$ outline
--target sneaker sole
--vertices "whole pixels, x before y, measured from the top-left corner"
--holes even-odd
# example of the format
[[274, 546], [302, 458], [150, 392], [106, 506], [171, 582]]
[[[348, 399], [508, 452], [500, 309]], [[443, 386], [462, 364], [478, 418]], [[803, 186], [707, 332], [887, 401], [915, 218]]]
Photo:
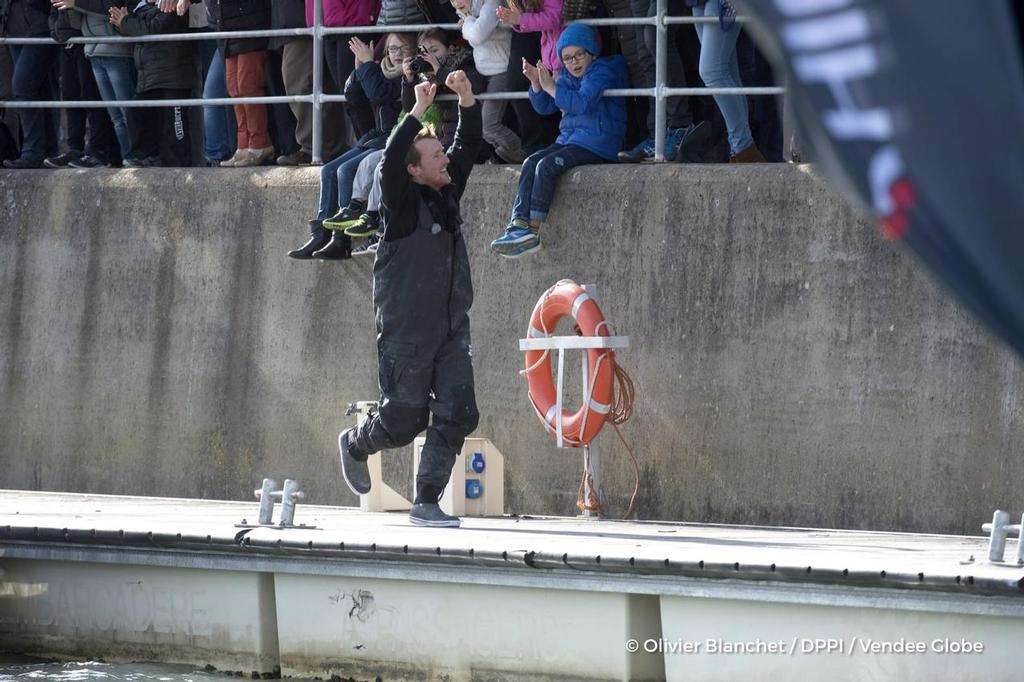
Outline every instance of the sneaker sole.
[[493, 241], [490, 248], [497, 253], [504, 255], [504, 254], [517, 248], [532, 238], [529, 236], [525, 236], [515, 241], [495, 243]]
[[409, 520], [412, 525], [424, 527], [430, 527], [443, 528], [441, 527], [454, 528], [461, 527], [461, 519], [455, 519], [451, 521], [430, 521], [410, 516]]
[[370, 237], [378, 232], [378, 228], [374, 228], [367, 230], [353, 230], [351, 225], [349, 228], [343, 230], [344, 234], [351, 237], [362, 238]]
[[542, 244], [539, 242], [535, 245], [517, 252], [512, 251], [499, 254], [505, 257], [513, 259], [521, 257], [537, 251], [541, 250]]
[[324, 220], [323, 225], [329, 229], [340, 230], [353, 226], [359, 222], [358, 217], [357, 218], [343, 221]]
[[356, 250], [352, 251], [352, 257], [362, 256], [367, 255], [376, 255], [376, 250], [363, 249], [361, 250]]
[[339, 435], [338, 442], [340, 457], [340, 463], [344, 479], [347, 485], [354, 494], [359, 495], [364, 495], [368, 493], [371, 488], [367, 486], [366, 490], [361, 492], [349, 479], [348, 472], [345, 466], [346, 453], [343, 444], [343, 436], [348, 431], [342, 431]]

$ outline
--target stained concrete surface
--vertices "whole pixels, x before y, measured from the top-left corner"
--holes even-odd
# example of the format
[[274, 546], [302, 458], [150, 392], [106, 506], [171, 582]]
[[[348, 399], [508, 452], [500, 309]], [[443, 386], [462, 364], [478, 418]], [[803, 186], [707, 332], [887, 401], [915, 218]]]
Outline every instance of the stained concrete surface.
[[[632, 337], [632, 347], [617, 354], [637, 386], [634, 416], [621, 430], [641, 462], [640, 518], [975, 534], [996, 506], [1020, 513], [1023, 366], [901, 251], [878, 237], [877, 231], [803, 166], [581, 167], [562, 179], [540, 253], [517, 261], [501, 260], [486, 248], [507, 220], [518, 170], [511, 167], [477, 167], [463, 202], [476, 295], [472, 316], [477, 390], [482, 416], [477, 435], [491, 438], [506, 456], [506, 508], [517, 513], [574, 514], [581, 454], [556, 450], [528, 404], [517, 344], [539, 295], [563, 276], [593, 285], [616, 332]], [[0, 488], [249, 500], [262, 477], [296, 478], [315, 503], [355, 505], [338, 472], [334, 445], [346, 402], [377, 396], [370, 259], [328, 263], [294, 261], [283, 254], [301, 242], [317, 199], [317, 169], [146, 169], [114, 171], [0, 172]], [[611, 429], [601, 433], [609, 513], [621, 515], [633, 486], [633, 466]], [[388, 453], [384, 472], [400, 492], [411, 486], [411, 454]]]

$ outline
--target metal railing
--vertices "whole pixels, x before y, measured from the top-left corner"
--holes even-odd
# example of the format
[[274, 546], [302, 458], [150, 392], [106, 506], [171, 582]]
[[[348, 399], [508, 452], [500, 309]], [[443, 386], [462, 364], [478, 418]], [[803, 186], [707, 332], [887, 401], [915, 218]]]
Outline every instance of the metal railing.
[[[312, 121], [312, 158], [314, 163], [322, 162], [322, 103], [347, 101], [344, 95], [323, 94], [323, 38], [338, 35], [379, 34], [389, 32], [415, 32], [436, 28], [458, 31], [458, 24], [375, 25], [342, 27], [324, 27], [322, 23], [322, 0], [314, 0], [314, 27], [302, 28], [232, 31], [209, 31], [129, 37], [72, 37], [64, 44], [169, 42], [270, 37], [292, 37], [311, 36], [313, 40], [313, 91], [307, 95], [147, 100], [69, 101], [0, 101], [0, 107], [15, 108], [63, 108], [203, 106], [229, 106], [245, 104], [311, 103], [314, 109]], [[668, 26], [683, 24], [719, 23], [718, 17], [669, 16], [667, 12], [667, 0], [657, 0], [656, 15], [649, 17], [616, 17], [583, 19], [572, 22], [598, 27], [641, 26], [652, 25], [656, 27], [655, 81], [654, 87], [607, 89], [602, 96], [651, 97], [655, 100], [655, 161], [664, 161], [667, 116], [666, 98], [676, 96], [754, 95], [776, 95], [785, 93], [784, 87], [737, 87], [733, 88], [667, 87]], [[59, 45], [50, 38], [14, 38], [0, 37], [0, 45]], [[527, 99], [526, 91], [475, 94], [478, 100], [500, 100]], [[438, 100], [456, 100], [455, 95], [441, 95]], [[739, 15], [735, 20], [742, 24], [750, 19]]]

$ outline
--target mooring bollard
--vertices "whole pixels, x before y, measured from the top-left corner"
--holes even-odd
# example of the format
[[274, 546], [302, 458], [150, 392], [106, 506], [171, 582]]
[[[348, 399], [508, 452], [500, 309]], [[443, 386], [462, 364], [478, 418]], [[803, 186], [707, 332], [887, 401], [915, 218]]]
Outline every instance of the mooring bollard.
[[275, 501], [282, 501], [280, 520], [276, 525], [283, 528], [296, 527], [294, 523], [295, 508], [298, 501], [305, 499], [305, 494], [298, 489], [298, 483], [292, 479], [285, 479], [283, 490], [275, 490], [277, 484], [275, 480], [267, 478], [263, 481], [262, 488], [254, 491], [255, 497], [260, 500], [259, 521], [259, 526], [267, 526], [274, 525], [272, 520]]
[[1004, 561], [1005, 546], [1007, 537], [1016, 533], [1018, 540], [1016, 560], [1018, 565], [1024, 564], [1024, 544], [1021, 537], [1021, 530], [1024, 525], [1024, 515], [1019, 524], [1009, 524], [1010, 517], [1008, 512], [1000, 510], [995, 510], [992, 522], [983, 524], [982, 529], [990, 533], [989, 558], [991, 562], [1000, 563]]

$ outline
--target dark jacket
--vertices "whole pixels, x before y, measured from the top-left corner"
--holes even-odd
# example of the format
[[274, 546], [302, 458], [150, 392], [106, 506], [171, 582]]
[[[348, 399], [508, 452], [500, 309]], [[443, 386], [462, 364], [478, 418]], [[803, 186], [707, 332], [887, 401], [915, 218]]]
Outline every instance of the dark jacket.
[[481, 106], [477, 106], [460, 110], [460, 120], [454, 143], [448, 151], [451, 182], [439, 192], [411, 180], [406, 168], [406, 156], [422, 124], [412, 116], [406, 116], [388, 140], [380, 166], [382, 237], [374, 264], [374, 302], [379, 343], [403, 345], [405, 353], [418, 353], [417, 346], [448, 337], [460, 329], [468, 329], [468, 312], [474, 299], [467, 252], [461, 230], [462, 220], [459, 203], [482, 142]]
[[[137, 73], [137, 92], [141, 93], [158, 88], [193, 89], [197, 84], [193, 44], [189, 42], [144, 42], [135, 44], [134, 57]], [[178, 16], [176, 12], [161, 12], [155, 4], [147, 4], [135, 10], [122, 21], [120, 31], [123, 36], [138, 36], [188, 32], [188, 16]]]
[[452, 6], [449, 0], [416, 0], [416, 3], [420, 10], [426, 18], [427, 23], [458, 23], [459, 19], [457, 12]]
[[[305, 0], [272, 0], [272, 9], [271, 27], [275, 29], [292, 28], [306, 28], [305, 7]], [[278, 37], [270, 39], [270, 49], [279, 49], [289, 42], [301, 38], [299, 35], [294, 37]], [[310, 40], [309, 36], [303, 39]]]
[[357, 108], [369, 109], [373, 114], [374, 127], [359, 138], [355, 146], [373, 149], [382, 149], [389, 133], [397, 121], [401, 107], [400, 103], [403, 77], [399, 75], [390, 79], [386, 78], [378, 62], [369, 62], [359, 66], [347, 79], [344, 90], [348, 105], [355, 119], [358, 115]]
[[[436, 74], [426, 74], [427, 79], [438, 84], [437, 95], [453, 94], [444, 84], [451, 71], [463, 70], [473, 86], [473, 93], [481, 93], [486, 87], [486, 79], [476, 70], [471, 50], [454, 46]], [[447, 101], [437, 102], [441, 114], [441, 129], [437, 134], [445, 148], [453, 143], [459, 115], [457, 102]], [[402, 109], [407, 112], [415, 106], [415, 87], [420, 81], [409, 81], [402, 77]]]
[[[250, 30], [265, 30], [271, 28], [271, 0], [206, 0], [209, 25], [215, 31]], [[249, 52], [269, 49], [269, 38], [243, 38], [241, 39], [218, 40], [218, 47], [225, 58]]]
[[49, 24], [50, 4], [49, 0], [0, 0], [0, 34], [12, 37], [44, 37], [49, 35]]

